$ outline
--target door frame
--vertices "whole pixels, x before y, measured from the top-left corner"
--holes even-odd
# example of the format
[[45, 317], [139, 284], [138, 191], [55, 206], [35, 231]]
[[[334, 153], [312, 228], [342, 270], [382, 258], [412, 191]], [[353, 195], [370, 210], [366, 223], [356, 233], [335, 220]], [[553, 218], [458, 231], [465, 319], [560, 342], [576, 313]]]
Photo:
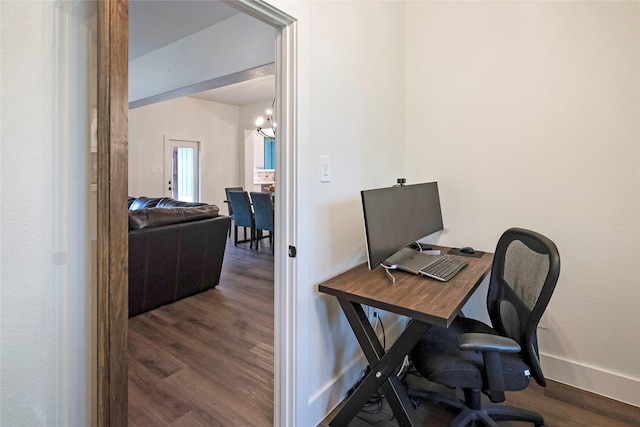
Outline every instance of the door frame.
[[[97, 186], [98, 216], [97, 343], [97, 424], [101, 427], [127, 425], [128, 378], [127, 374], [128, 278], [128, 46], [128, 0], [103, 0], [98, 2], [98, 182]], [[261, 0], [220, 0], [276, 29], [276, 117], [279, 123], [277, 145], [276, 179], [277, 183], [275, 225], [279, 231], [275, 238], [276, 252], [274, 260], [274, 426], [296, 426], [296, 343], [295, 336], [296, 266], [295, 259], [287, 256], [288, 248], [296, 245], [297, 167], [296, 143], [297, 133], [297, 31], [295, 19]]]
[[127, 374], [128, 270], [128, 209], [127, 205], [128, 187], [128, 0], [98, 1], [98, 77], [97, 110], [98, 115], [97, 220], [97, 408], [97, 426], [127, 426], [128, 379]]

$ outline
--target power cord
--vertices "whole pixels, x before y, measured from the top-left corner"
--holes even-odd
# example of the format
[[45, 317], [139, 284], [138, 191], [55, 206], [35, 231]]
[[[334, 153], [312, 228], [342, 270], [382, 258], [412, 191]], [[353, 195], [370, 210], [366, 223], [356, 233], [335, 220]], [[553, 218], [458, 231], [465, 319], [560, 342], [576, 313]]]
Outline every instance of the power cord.
[[[366, 402], [360, 412], [362, 415], [371, 415], [380, 413], [384, 406], [384, 394], [377, 390]], [[372, 327], [375, 333], [379, 324], [382, 331], [382, 345], [384, 350], [386, 350], [386, 334], [382, 320], [377, 311], [374, 311], [373, 316]], [[349, 397], [360, 385], [371, 371], [370, 365], [368, 366], [362, 371], [361, 375], [354, 385], [347, 391], [347, 397]], [[376, 425], [383, 422], [393, 421], [394, 417], [392, 413], [391, 418], [377, 420], [379, 421], [372, 422], [357, 414], [356, 417], [370, 425]], [[406, 362], [406, 357], [401, 368], [403, 369]]]
[[356, 418], [365, 422], [370, 425], [377, 425], [381, 423], [392, 421], [393, 421], [395, 417], [396, 416], [392, 414], [390, 418], [384, 419], [386, 418], [380, 419], [374, 422], [370, 421], [363, 417], [359, 415], [356, 415]]
[[[383, 349], [387, 350], [386, 349], [386, 335], [384, 327], [382, 320], [376, 311], [374, 311], [373, 316], [373, 324], [372, 326], [375, 333], [378, 323], [382, 329], [383, 339]], [[362, 372], [360, 378], [356, 382], [347, 392], [347, 397], [351, 395], [364, 380], [367, 375], [372, 371], [369, 365]], [[377, 402], [378, 396], [377, 398], [378, 392], [376, 395], [372, 396], [369, 400], [365, 405]], [[379, 396], [384, 397], [383, 394]]]
[[374, 327], [374, 333], [377, 327], [377, 324], [379, 324], [381, 328], [383, 336], [383, 348], [386, 352], [386, 336], [384, 326], [382, 320], [376, 311], [374, 311], [374, 320], [377, 319], [377, 320]]
[[371, 370], [370, 366], [367, 366], [362, 372], [360, 377], [356, 382], [347, 392], [346, 396], [349, 397], [357, 388], [364, 380], [365, 378]]
[[[400, 378], [404, 378], [403, 374], [404, 370], [409, 368], [411, 364], [408, 356], [407, 354], [404, 358], [399, 370], [398, 371], [396, 375]], [[407, 375], [405, 374], [404, 374], [405, 376]]]

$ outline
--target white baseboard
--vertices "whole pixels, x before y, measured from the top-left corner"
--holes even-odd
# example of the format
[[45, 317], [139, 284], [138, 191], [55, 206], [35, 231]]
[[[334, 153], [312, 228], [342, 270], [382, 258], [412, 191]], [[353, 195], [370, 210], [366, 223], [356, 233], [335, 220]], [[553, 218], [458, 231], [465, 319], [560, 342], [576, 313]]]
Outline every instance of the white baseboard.
[[[345, 396], [346, 391], [353, 385], [367, 364], [365, 357], [362, 355], [350, 363], [315, 393], [310, 396], [308, 403], [311, 413], [322, 414], [323, 417], [337, 406]], [[399, 317], [391, 326], [385, 327], [386, 341], [388, 347], [399, 337], [404, 327], [404, 322], [403, 318]], [[317, 407], [317, 410], [312, 409]], [[316, 422], [317, 424], [321, 419]]]
[[546, 378], [555, 381], [616, 400], [638, 407], [640, 407], [640, 380], [605, 371], [601, 369], [589, 366], [555, 356], [541, 353], [540, 358], [543, 372]]

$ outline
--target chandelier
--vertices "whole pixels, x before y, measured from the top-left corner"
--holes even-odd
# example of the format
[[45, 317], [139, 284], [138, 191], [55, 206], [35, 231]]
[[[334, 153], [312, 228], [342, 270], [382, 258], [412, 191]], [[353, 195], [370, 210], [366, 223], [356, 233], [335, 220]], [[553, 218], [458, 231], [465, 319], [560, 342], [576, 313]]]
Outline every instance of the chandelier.
[[268, 138], [275, 138], [275, 132], [277, 125], [273, 118], [275, 102], [275, 98], [272, 103], [272, 107], [265, 111], [266, 118], [261, 116], [257, 118], [255, 122], [256, 130], [261, 136]]

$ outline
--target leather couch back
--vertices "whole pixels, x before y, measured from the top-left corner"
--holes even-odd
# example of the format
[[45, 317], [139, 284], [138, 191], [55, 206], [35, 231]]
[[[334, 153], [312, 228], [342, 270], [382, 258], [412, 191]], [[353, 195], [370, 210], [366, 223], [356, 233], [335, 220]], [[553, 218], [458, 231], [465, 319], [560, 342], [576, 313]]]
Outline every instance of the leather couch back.
[[157, 198], [139, 197], [137, 198], [129, 197], [128, 203], [129, 209], [129, 229], [134, 230], [200, 220], [204, 219], [217, 217], [219, 213], [219, 208], [214, 205], [178, 201], [170, 198]]
[[181, 202], [170, 198], [129, 197], [129, 317], [141, 313], [215, 287], [219, 282], [228, 231], [230, 227], [230, 217], [218, 216], [219, 210], [217, 206], [200, 203]]
[[230, 218], [225, 215], [214, 218], [129, 231], [129, 317], [215, 287], [219, 282], [227, 236], [230, 225]]

